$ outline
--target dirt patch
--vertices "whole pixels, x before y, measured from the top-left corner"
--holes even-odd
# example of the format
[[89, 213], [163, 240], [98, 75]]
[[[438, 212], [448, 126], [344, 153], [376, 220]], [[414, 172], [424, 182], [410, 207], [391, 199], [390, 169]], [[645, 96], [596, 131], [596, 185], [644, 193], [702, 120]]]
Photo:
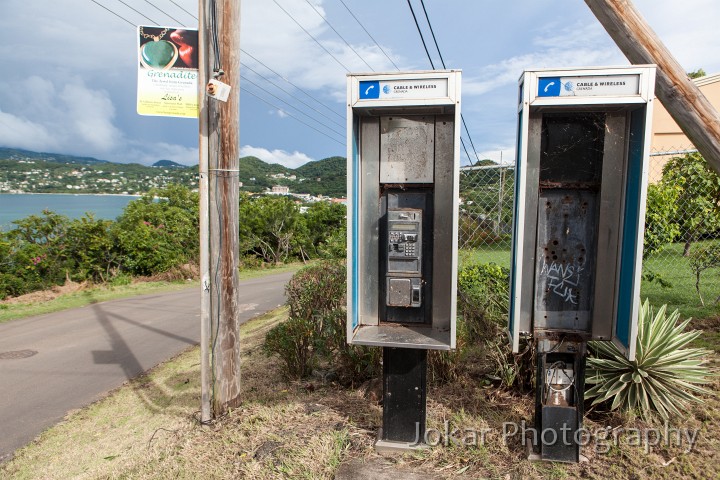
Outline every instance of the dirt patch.
[[61, 296], [77, 292], [89, 288], [88, 282], [84, 282], [78, 283], [66, 278], [64, 285], [56, 286], [51, 289], [47, 290], [33, 292], [23, 295], [17, 297], [13, 297], [0, 301], [0, 304], [25, 304], [51, 301]]

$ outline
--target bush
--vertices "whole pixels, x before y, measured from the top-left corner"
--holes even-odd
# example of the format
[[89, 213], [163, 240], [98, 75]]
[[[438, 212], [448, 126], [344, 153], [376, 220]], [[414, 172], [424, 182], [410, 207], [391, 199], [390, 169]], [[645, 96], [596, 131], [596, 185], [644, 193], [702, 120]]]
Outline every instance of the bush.
[[263, 348], [268, 355], [275, 354], [279, 355], [285, 365], [286, 374], [291, 378], [301, 378], [310, 374], [317, 362], [317, 349], [323, 345], [319, 341], [321, 336], [317, 330], [319, 324], [312, 319], [291, 317], [286, 321], [272, 328], [267, 334]]
[[664, 304], [655, 315], [647, 299], [639, 311], [636, 359], [629, 362], [612, 342], [589, 342], [591, 356], [587, 358], [585, 399], [594, 399], [592, 404], [610, 403], [609, 409], [638, 414], [647, 421], [657, 416], [666, 421], [672, 415], [681, 415], [681, 411], [687, 411], [689, 403], [703, 401], [692, 394], [712, 394], [698, 385], [708, 383], [709, 372], [702, 359], [711, 352], [701, 348], [686, 348], [690, 343], [701, 335], [701, 331], [684, 332], [691, 319], [678, 324], [679, 314], [677, 310], [668, 315]]
[[456, 350], [452, 352], [433, 351], [429, 353], [428, 360], [429, 375], [432, 380], [439, 383], [451, 381], [468, 374], [479, 375], [498, 382], [503, 386], [524, 388], [532, 385], [534, 355], [531, 343], [526, 344], [521, 354], [512, 354], [505, 331], [509, 308], [509, 269], [493, 264], [470, 263], [459, 270], [458, 277], [458, 297], [457, 340]]
[[[690, 265], [696, 277], [695, 287], [702, 305], [705, 306], [705, 304], [701, 292], [701, 274], [706, 270], [716, 268], [720, 268], [720, 243], [700, 248], [690, 253]], [[720, 296], [718, 296], [714, 303], [720, 302]]]
[[348, 345], [346, 341], [346, 315], [345, 311], [346, 269], [345, 264], [337, 261], [323, 261], [318, 264], [303, 268], [294, 275], [286, 287], [287, 303], [290, 309], [287, 321], [275, 327], [268, 333], [264, 346], [267, 355], [278, 354], [285, 364], [285, 373], [292, 378], [300, 378], [311, 373], [312, 369], [322, 364], [331, 367], [344, 385], [358, 383], [375, 376], [380, 372], [380, 361], [382, 348]]
[[174, 185], [164, 189], [154, 190], [137, 200], [130, 202], [115, 224], [113, 230], [113, 235], [123, 258], [122, 268], [136, 275], [151, 275], [167, 271], [174, 267], [187, 263], [197, 263], [199, 254], [199, 224], [198, 195], [185, 187]]

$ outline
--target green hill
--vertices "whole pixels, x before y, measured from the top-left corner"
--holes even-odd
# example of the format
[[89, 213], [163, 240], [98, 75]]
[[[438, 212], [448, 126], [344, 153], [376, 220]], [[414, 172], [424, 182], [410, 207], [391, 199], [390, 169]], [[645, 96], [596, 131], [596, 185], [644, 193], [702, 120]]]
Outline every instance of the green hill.
[[0, 160], [35, 160], [68, 164], [92, 165], [97, 164], [106, 164], [111, 162], [90, 157], [81, 157], [77, 156], [52, 153], [38, 152], [10, 148], [0, 147]]

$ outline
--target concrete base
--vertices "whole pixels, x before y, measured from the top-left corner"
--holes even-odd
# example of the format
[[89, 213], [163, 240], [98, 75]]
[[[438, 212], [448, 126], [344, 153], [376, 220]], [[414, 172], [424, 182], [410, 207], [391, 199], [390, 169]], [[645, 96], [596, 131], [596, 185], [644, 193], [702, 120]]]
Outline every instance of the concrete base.
[[378, 438], [373, 446], [378, 454], [386, 454], [409, 453], [421, 450], [429, 449], [429, 446], [423, 443], [414, 443], [397, 441], [383, 440], [382, 437], [382, 429], [380, 429], [378, 433]]
[[[548, 462], [551, 460], [546, 460], [542, 458], [541, 454], [534, 452], [532, 444], [529, 442], [527, 442], [527, 457], [528, 461], [533, 462]], [[588, 463], [589, 461], [587, 457], [581, 454], [579, 454], [579, 463]], [[574, 462], [558, 462], [561, 463], [576, 463]]]

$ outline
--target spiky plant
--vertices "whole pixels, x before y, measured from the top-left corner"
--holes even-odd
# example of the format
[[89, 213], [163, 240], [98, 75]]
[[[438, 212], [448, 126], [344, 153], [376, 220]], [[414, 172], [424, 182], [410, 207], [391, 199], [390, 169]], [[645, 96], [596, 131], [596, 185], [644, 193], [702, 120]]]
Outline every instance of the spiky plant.
[[684, 331], [691, 319], [678, 323], [680, 314], [677, 310], [666, 316], [666, 304], [655, 314], [647, 299], [639, 310], [636, 359], [630, 362], [612, 342], [589, 342], [592, 355], [587, 358], [586, 384], [590, 387], [585, 392], [585, 398], [594, 398], [593, 405], [612, 400], [610, 410], [618, 409], [632, 413], [636, 412], [647, 421], [658, 415], [666, 421], [671, 415], [681, 415], [681, 411], [687, 411], [690, 403], [702, 403], [702, 399], [695, 396], [713, 394], [699, 385], [708, 383], [711, 372], [705, 364], [704, 357], [711, 351], [701, 348], [687, 348], [688, 344], [701, 335], [701, 331]]

